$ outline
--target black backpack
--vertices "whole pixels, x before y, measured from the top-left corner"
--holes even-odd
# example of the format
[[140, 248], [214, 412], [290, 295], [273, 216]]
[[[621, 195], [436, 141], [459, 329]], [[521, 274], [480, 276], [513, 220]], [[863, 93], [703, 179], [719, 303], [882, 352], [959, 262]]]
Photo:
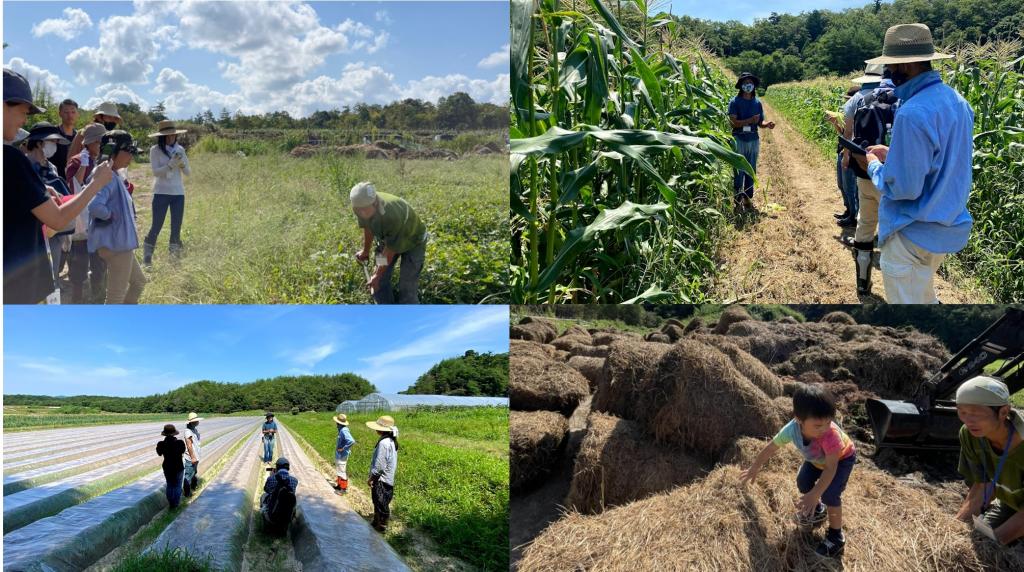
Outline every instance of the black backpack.
[[[853, 141], [865, 148], [874, 145], [885, 144], [887, 136], [894, 122], [898, 100], [892, 88], [878, 88], [864, 96], [863, 104], [856, 110], [853, 123]], [[868, 178], [867, 173], [863, 171], [855, 161], [850, 161], [853, 169], [857, 175], [863, 178]]]
[[291, 519], [295, 509], [297, 502], [295, 494], [289, 487], [289, 480], [278, 475], [275, 477], [276, 483], [276, 487], [271, 496], [269, 503], [269, 511], [268, 518], [272, 524], [281, 527], [287, 526]]

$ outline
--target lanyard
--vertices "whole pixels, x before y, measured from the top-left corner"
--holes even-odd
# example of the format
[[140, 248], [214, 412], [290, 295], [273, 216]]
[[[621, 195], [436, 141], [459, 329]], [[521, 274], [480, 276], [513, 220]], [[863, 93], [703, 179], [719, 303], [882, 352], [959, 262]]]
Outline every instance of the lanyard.
[[[996, 467], [995, 473], [991, 483], [991, 492], [994, 492], [998, 480], [1003, 468], [1005, 462], [1007, 458], [1015, 431], [1015, 425], [1011, 423], [1007, 441]], [[987, 509], [991, 495], [987, 476], [987, 472], [984, 467], [984, 463], [982, 463], [983, 476], [986, 483], [985, 485], [982, 508], [983, 511]]]

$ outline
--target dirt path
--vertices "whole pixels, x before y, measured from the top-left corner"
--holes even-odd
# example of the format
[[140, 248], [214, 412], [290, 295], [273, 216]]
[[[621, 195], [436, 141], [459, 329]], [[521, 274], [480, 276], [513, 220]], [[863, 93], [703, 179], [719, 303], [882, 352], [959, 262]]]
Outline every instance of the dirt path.
[[[858, 296], [855, 285], [855, 266], [851, 252], [840, 241], [843, 234], [852, 234], [852, 229], [840, 229], [831, 214], [842, 210], [842, 199], [836, 186], [835, 165], [821, 156], [820, 151], [811, 144], [768, 104], [762, 100], [768, 117], [777, 122], [774, 131], [763, 130], [758, 165], [759, 182], [753, 202], [761, 213], [738, 221], [732, 239], [723, 244], [719, 256], [722, 273], [713, 296], [717, 300], [751, 303], [876, 303], [885, 301], [880, 271], [877, 266], [877, 252], [872, 275], [872, 296]], [[943, 303], [979, 303], [987, 298], [981, 293], [969, 291], [960, 284], [952, 285], [948, 276], [939, 276], [936, 281], [938, 296]], [[774, 203], [785, 209], [772, 209], [767, 206]]]

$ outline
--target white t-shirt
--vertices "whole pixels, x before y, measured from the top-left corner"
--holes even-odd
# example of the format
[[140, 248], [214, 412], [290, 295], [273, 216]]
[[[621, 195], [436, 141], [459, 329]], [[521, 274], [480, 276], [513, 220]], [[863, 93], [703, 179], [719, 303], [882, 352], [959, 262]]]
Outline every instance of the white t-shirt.
[[200, 451], [200, 440], [199, 435], [192, 431], [192, 429], [186, 426], [184, 434], [184, 439], [186, 442], [186, 450], [183, 456], [184, 459], [189, 460], [188, 446], [187, 443], [190, 438], [192, 441], [192, 446], [197, 462], [201, 460]]

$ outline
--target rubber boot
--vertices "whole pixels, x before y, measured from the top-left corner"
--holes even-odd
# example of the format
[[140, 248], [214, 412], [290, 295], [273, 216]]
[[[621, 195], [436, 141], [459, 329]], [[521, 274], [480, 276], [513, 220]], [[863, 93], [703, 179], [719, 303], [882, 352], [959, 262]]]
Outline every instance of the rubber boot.
[[149, 268], [152, 264], [152, 259], [155, 249], [155, 245], [143, 242], [143, 265]]
[[181, 258], [183, 249], [183, 244], [179, 243], [169, 243], [169, 254], [174, 258]]
[[854, 253], [857, 277], [856, 280], [858, 294], [865, 295], [870, 294], [871, 290], [871, 276], [872, 266], [873, 242], [854, 242]]
[[389, 517], [381, 516], [379, 520], [377, 529], [381, 534], [385, 533], [387, 528]]

